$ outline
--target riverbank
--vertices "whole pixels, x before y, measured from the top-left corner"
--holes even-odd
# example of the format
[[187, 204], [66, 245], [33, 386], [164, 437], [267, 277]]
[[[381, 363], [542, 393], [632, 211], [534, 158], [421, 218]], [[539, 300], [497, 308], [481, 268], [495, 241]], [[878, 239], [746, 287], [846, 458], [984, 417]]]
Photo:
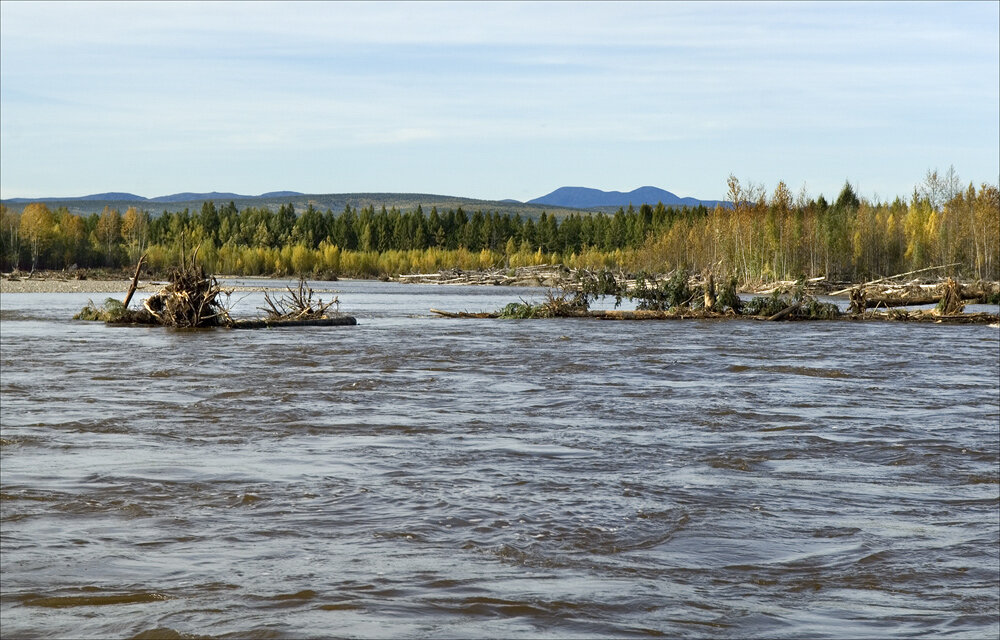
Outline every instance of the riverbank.
[[[131, 283], [131, 277], [102, 273], [81, 278], [76, 278], [63, 272], [38, 272], [29, 277], [22, 275], [0, 274], [0, 293], [120, 293], [124, 295]], [[168, 283], [163, 279], [155, 278], [146, 280], [140, 280], [135, 290], [140, 293], [158, 291]], [[240, 285], [226, 288], [239, 292], [264, 291], [284, 291], [284, 287]], [[221, 280], [237, 279], [242, 280], [267, 279], [262, 278], [235, 276], [216, 276]], [[327, 292], [327, 289], [313, 287], [318, 292]]]
[[[435, 273], [398, 275], [388, 280], [410, 284], [434, 284], [460, 286], [504, 286], [559, 289], [574, 286], [576, 271], [557, 265], [539, 265], [515, 268], [480, 271], [446, 270]], [[865, 288], [868, 308], [936, 303], [945, 280], [937, 278], [912, 278], [902, 281], [893, 276], [868, 283], [853, 283], [821, 277], [805, 280], [803, 289], [808, 294], [847, 298], [850, 291], [857, 287]], [[32, 274], [0, 274], [0, 293], [125, 293], [131, 282], [131, 275], [120, 271], [90, 270], [73, 272], [57, 271], [43, 271]], [[1000, 291], [1000, 282], [960, 282], [968, 300], [983, 298], [995, 299]], [[738, 293], [756, 295], [788, 292], [797, 285], [795, 281], [778, 281], [738, 287]], [[157, 292], [166, 282], [162, 277], [139, 280], [137, 291]], [[216, 276], [221, 280], [235, 280], [250, 282], [255, 280], [294, 279], [290, 276]], [[284, 291], [284, 287], [244, 284], [230, 287], [234, 291]], [[704, 283], [698, 274], [690, 278], [691, 287], [702, 287]], [[625, 274], [617, 274], [624, 286], [634, 286], [634, 280], [627, 280]], [[318, 293], [330, 291], [313, 286]]]
[[[46, 278], [8, 278], [6, 275], [0, 279], [0, 293], [124, 293], [130, 285], [130, 280], [123, 279], [107, 280], [85, 280]], [[140, 282], [136, 291], [153, 290], [158, 287], [151, 282]]]

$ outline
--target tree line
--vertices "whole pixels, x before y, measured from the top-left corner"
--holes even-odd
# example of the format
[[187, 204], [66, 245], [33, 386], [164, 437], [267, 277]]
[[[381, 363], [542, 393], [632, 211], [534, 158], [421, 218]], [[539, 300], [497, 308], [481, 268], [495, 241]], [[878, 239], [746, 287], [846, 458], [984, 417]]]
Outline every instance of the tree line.
[[1000, 189], [990, 184], [960, 186], [952, 169], [946, 175], [931, 172], [906, 201], [871, 202], [859, 197], [848, 182], [833, 202], [799, 193], [795, 196], [782, 181], [769, 193], [762, 185], [744, 184], [730, 175], [726, 206], [682, 208], [646, 204], [621, 208], [613, 214], [573, 214], [559, 218], [543, 213], [537, 219], [487, 211], [467, 212], [460, 207], [446, 211], [346, 206], [342, 212], [321, 211], [310, 205], [299, 215], [291, 204], [276, 209], [205, 202], [199, 211], [164, 212], [156, 216], [131, 206], [123, 213], [110, 207], [86, 217], [73, 214], [64, 208], [52, 211], [43, 203], [29, 203], [20, 212], [0, 207], [0, 259], [3, 269], [125, 268], [145, 252], [150, 269], [161, 272], [195, 252], [208, 271], [236, 275], [301, 275], [373, 277], [455, 268], [478, 269], [544, 264], [666, 273], [677, 268], [735, 276], [743, 283], [820, 276], [856, 281], [938, 265], [952, 265], [947, 272], [962, 277], [1000, 279]]

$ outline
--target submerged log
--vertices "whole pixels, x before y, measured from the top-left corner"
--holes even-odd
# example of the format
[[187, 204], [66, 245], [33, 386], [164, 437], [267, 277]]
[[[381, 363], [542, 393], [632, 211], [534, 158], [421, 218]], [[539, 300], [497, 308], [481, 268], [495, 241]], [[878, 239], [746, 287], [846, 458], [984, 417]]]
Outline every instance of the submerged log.
[[571, 317], [585, 317], [606, 320], [655, 320], [678, 319], [706, 319], [736, 317], [732, 315], [700, 309], [680, 308], [666, 310], [640, 310], [630, 311], [622, 310], [590, 311], [582, 312], [577, 316]]
[[266, 318], [256, 319], [235, 320], [225, 326], [234, 329], [250, 329], [311, 326], [353, 326], [357, 324], [356, 318], [351, 316], [330, 317], [303, 319], [270, 319]]
[[[267, 328], [316, 326], [353, 326], [357, 324], [357, 319], [352, 316], [341, 316], [303, 319], [296, 320], [259, 318], [230, 320], [216, 325], [198, 327], [196, 328], [205, 328], [258, 329]], [[104, 320], [110, 326], [163, 326], [159, 320], [144, 310], [130, 312], [126, 315], [112, 320]]]
[[[597, 310], [570, 312], [557, 316], [552, 316], [543, 319], [558, 319], [585, 318], [599, 320], [635, 321], [650, 320], [746, 320], [767, 321], [775, 316], [765, 317], [753, 315], [742, 315], [731, 312], [707, 311], [703, 309], [676, 308], [669, 310]], [[941, 314], [936, 311], [908, 311], [897, 309], [890, 309], [885, 312], [877, 312], [850, 316], [844, 315], [837, 318], [799, 318], [803, 321], [896, 322], [907, 322], [945, 324], [965, 324], [994, 325], [1000, 323], [1000, 314], [980, 313]], [[500, 313], [483, 313], [453, 312], [435, 309], [430, 309], [432, 313], [441, 317], [471, 319], [500, 319]], [[786, 317], [793, 313], [787, 308], [778, 314], [784, 313]]]
[[1000, 314], [980, 313], [962, 313], [951, 315], [938, 314], [933, 312], [929, 313], [924, 312], [921, 316], [920, 321], [927, 322], [932, 322], [942, 324], [980, 324], [997, 325], [1000, 321]]
[[500, 314], [483, 312], [479, 313], [459, 312], [451, 312], [431, 308], [430, 312], [443, 317], [456, 318], [498, 318]]

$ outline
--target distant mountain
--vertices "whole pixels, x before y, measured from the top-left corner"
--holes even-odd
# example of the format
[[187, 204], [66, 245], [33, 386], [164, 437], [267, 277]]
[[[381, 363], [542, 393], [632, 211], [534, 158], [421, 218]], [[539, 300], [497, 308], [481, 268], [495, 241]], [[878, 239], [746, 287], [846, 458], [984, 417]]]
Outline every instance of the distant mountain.
[[4, 203], [15, 204], [21, 204], [35, 202], [53, 203], [74, 202], [93, 202], [98, 201], [107, 202], [152, 203], [185, 203], [209, 201], [225, 202], [232, 200], [244, 200], [258, 198], [278, 198], [302, 196], [302, 193], [293, 191], [274, 191], [255, 196], [244, 195], [226, 192], [216, 192], [202, 193], [186, 192], [149, 198], [126, 192], [109, 192], [76, 197], [11, 198], [3, 200]]
[[255, 196], [249, 196], [226, 192], [195, 193], [189, 192], [184, 192], [170, 195], [161, 196], [149, 199], [150, 202], [163, 203], [188, 202], [199, 200], [225, 201], [232, 200], [253, 198]]
[[145, 198], [130, 193], [120, 192], [110, 192], [106, 193], [94, 194], [79, 198], [80, 200], [91, 201], [99, 200], [104, 201], [128, 201], [145, 200]]
[[33, 202], [42, 202], [56, 206], [65, 206], [75, 213], [99, 211], [104, 205], [116, 208], [134, 205], [143, 208], [177, 210], [200, 207], [203, 202], [212, 201], [219, 205], [233, 201], [241, 201], [241, 206], [264, 206], [273, 207], [291, 203], [300, 211], [311, 205], [318, 208], [330, 208], [339, 212], [348, 204], [352, 206], [396, 206], [402, 209], [422, 203], [427, 208], [437, 205], [445, 208], [457, 206], [491, 207], [495, 210], [516, 211], [531, 215], [535, 212], [547, 211], [551, 214], [562, 215], [580, 209], [613, 210], [619, 207], [663, 204], [676, 207], [704, 205], [712, 209], [716, 204], [729, 205], [724, 202], [677, 196], [673, 193], [656, 187], [644, 186], [629, 192], [607, 191], [582, 187], [562, 187], [544, 196], [524, 202], [513, 199], [494, 201], [428, 194], [377, 193], [329, 194], [306, 194], [294, 191], [273, 191], [254, 196], [225, 192], [184, 192], [150, 198], [123, 192], [109, 192], [78, 197], [11, 198], [2, 201], [8, 205], [21, 205]]
[[630, 204], [636, 207], [646, 204], [655, 205], [662, 202], [666, 206], [688, 206], [695, 207], [702, 203], [707, 207], [713, 207], [722, 201], [696, 199], [691, 197], [682, 198], [668, 191], [653, 186], [644, 186], [629, 192], [607, 191], [582, 187], [562, 187], [544, 196], [527, 201], [531, 204], [536, 204], [583, 209], [615, 207], [624, 207]]
[[248, 206], [269, 208], [273, 210], [290, 203], [298, 213], [303, 212], [311, 206], [322, 211], [329, 209], [338, 213], [349, 206], [355, 209], [367, 207], [382, 208], [396, 208], [401, 211], [409, 211], [421, 206], [426, 213], [437, 207], [441, 212], [461, 207], [469, 212], [482, 211], [538, 218], [542, 212], [559, 217], [576, 213], [577, 209], [524, 203], [515, 200], [495, 201], [436, 194], [402, 193], [352, 193], [308, 194], [291, 191], [276, 191], [254, 196], [218, 192], [204, 193], [181, 193], [150, 198], [131, 194], [110, 193], [81, 197], [10, 198], [1, 200], [4, 205], [20, 207], [33, 202], [44, 202], [52, 208], [64, 207], [72, 213], [85, 216], [100, 212], [106, 206], [123, 211], [129, 206], [135, 206], [156, 215], [165, 211], [199, 210], [205, 201], [214, 201], [218, 207], [234, 200], [241, 209]]
[[149, 199], [150, 202], [165, 203], [169, 203], [203, 201], [223, 202], [233, 200], [243, 200], [259, 198], [275, 198], [301, 196], [305, 194], [294, 191], [278, 191], [268, 192], [257, 196], [245, 195], [227, 192], [216, 192], [203, 193], [183, 192]]
[[264, 193], [256, 197], [263, 198], [271, 198], [288, 197], [301, 196], [306, 194], [294, 191], [274, 191], [270, 192]]
[[85, 196], [61, 198], [57, 197], [31, 198], [14, 198], [2, 200], [6, 204], [24, 204], [36, 202], [47, 203], [52, 203], [70, 201], [77, 201], [90, 202], [94, 201], [111, 202], [139, 202], [148, 201], [144, 197], [129, 193], [121, 192], [108, 192], [106, 193], [94, 194]]

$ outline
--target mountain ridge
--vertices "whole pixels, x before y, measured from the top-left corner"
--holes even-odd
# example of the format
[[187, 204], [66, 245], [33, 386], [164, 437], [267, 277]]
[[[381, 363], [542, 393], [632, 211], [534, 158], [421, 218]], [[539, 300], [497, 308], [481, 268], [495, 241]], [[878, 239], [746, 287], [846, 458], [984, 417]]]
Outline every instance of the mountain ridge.
[[108, 201], [162, 203], [191, 202], [202, 200], [239, 200], [260, 198], [293, 197], [308, 195], [303, 193], [294, 191], [274, 191], [256, 195], [245, 195], [228, 192], [218, 192], [214, 191], [201, 193], [193, 192], [182, 192], [150, 198], [127, 192], [109, 192], [93, 194], [82, 196], [59, 197], [23, 198], [10, 198], [1, 200], [5, 203], [23, 204], [35, 202], [49, 203], [54, 202], [94, 201]]
[[629, 192], [607, 191], [591, 188], [566, 186], [557, 189], [543, 196], [528, 201], [528, 203], [584, 209], [612, 207], [622, 207], [630, 205], [639, 206], [643, 204], [655, 205], [661, 203], [667, 206], [685, 206], [694, 207], [701, 205], [712, 207], [723, 202], [714, 200], [702, 200], [691, 197], [680, 197], [669, 191], [654, 186], [643, 186]]
[[222, 205], [231, 201], [240, 203], [240, 208], [247, 206], [276, 208], [290, 203], [299, 214], [310, 206], [322, 210], [343, 211], [345, 207], [394, 207], [403, 211], [421, 206], [428, 211], [435, 206], [444, 210], [461, 207], [471, 210], [478, 209], [537, 217], [543, 212], [560, 217], [580, 212], [613, 214], [618, 208], [646, 204], [654, 206], [661, 202], [666, 206], [693, 207], [703, 204], [713, 208], [718, 201], [681, 198], [668, 191], [653, 187], [641, 187], [630, 192], [609, 192], [581, 187], [562, 187], [547, 195], [525, 202], [513, 199], [491, 200], [435, 194], [401, 193], [345, 193], [309, 194], [293, 191], [273, 191], [254, 196], [215, 191], [204, 193], [185, 192], [149, 198], [125, 192], [108, 192], [78, 197], [13, 198], [0, 200], [6, 206], [21, 206], [38, 201], [54, 207], [65, 207], [73, 214], [89, 215], [107, 207], [118, 209], [133, 206], [150, 210], [154, 215], [161, 211], [198, 210], [207, 200]]

